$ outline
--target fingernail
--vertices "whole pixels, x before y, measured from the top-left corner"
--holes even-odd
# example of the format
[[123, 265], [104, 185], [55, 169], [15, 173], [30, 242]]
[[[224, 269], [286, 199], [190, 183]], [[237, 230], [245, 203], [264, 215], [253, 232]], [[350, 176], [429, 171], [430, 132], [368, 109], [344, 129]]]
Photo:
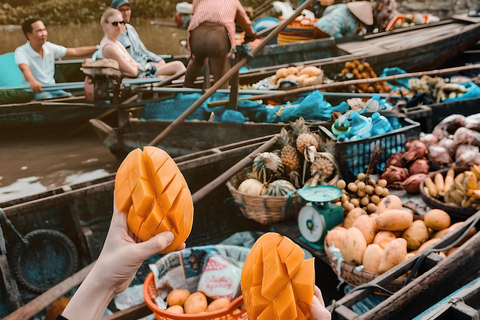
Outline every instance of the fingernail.
[[164, 232], [165, 236], [165, 238], [168, 242], [169, 244], [173, 242], [174, 238], [174, 234], [171, 232]]

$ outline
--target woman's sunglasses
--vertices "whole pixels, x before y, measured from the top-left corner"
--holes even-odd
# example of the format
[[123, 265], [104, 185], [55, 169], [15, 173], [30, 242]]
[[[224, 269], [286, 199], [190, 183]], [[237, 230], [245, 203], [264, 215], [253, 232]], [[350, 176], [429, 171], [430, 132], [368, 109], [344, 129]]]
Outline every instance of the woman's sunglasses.
[[116, 27], [120, 24], [123, 24], [124, 26], [125, 22], [126, 21], [116, 21], [111, 23], [112, 25], [112, 26]]

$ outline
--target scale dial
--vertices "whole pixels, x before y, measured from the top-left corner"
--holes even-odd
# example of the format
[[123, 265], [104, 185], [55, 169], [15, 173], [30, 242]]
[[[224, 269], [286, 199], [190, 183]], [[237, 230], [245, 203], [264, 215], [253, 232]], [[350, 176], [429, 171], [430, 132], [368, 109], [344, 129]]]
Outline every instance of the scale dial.
[[298, 225], [302, 236], [308, 241], [314, 243], [318, 242], [321, 239], [324, 232], [325, 221], [322, 215], [318, 213], [316, 209], [309, 203], [300, 210], [298, 217]]

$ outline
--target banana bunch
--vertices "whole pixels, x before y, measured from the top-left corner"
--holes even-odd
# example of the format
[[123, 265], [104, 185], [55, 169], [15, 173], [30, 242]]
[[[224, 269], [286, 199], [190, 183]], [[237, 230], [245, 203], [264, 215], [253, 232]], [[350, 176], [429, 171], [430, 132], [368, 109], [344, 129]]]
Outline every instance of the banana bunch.
[[443, 200], [446, 204], [459, 206], [462, 207], [474, 207], [480, 210], [480, 166], [475, 165], [470, 168], [470, 171], [459, 173], [456, 177], [453, 169], [448, 170], [446, 177], [444, 178], [442, 174], [438, 173], [435, 175], [433, 180], [429, 177], [425, 178], [424, 183], [424, 191], [428, 196]]

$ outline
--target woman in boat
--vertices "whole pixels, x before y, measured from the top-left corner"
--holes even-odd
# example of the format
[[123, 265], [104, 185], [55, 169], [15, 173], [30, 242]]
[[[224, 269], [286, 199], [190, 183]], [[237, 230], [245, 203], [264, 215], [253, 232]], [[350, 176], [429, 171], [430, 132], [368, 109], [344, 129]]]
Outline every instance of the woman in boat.
[[132, 77], [148, 77], [157, 75], [157, 67], [151, 63], [147, 63], [144, 65], [139, 64], [126, 50], [124, 46], [118, 41], [119, 36], [126, 30], [125, 22], [120, 11], [112, 8], [106, 9], [101, 18], [101, 25], [104, 31], [104, 36], [100, 44], [98, 58], [107, 58], [115, 60], [119, 63], [119, 68], [122, 73], [129, 75]]
[[373, 15], [371, 2], [363, 1], [357, 1], [353, 2], [349, 2], [346, 4], [339, 4], [330, 6], [325, 10], [324, 14], [314, 25], [314, 38], [322, 38], [333, 37], [338, 38], [357, 35], [362, 31], [365, 25], [369, 26], [373, 24]]
[[[136, 243], [135, 237], [127, 228], [127, 213], [119, 212], [114, 200], [113, 209], [113, 215], [111, 223], [103, 249], [97, 261], [61, 315], [56, 320], [81, 320], [85, 319], [96, 320], [101, 318], [108, 305], [115, 295], [127, 289], [144, 260], [168, 247], [172, 242], [175, 236], [170, 232], [163, 232], [144, 242]], [[316, 286], [311, 307], [311, 315], [313, 320], [331, 320], [331, 315], [325, 307], [320, 290]], [[176, 250], [182, 250], [186, 248], [184, 244]]]
[[[196, 78], [204, 65], [206, 57], [209, 59], [214, 82], [218, 81], [230, 68], [229, 56], [234, 52], [235, 46], [235, 19], [246, 33], [245, 42], [251, 41], [256, 38], [256, 34], [252, 27], [252, 24], [239, 0], [225, 0], [220, 2], [217, 0], [193, 0], [193, 16], [188, 28], [188, 44], [191, 52], [191, 56], [187, 68], [185, 79], [185, 87], [192, 87]], [[221, 88], [227, 88], [229, 84], [225, 83]]]

